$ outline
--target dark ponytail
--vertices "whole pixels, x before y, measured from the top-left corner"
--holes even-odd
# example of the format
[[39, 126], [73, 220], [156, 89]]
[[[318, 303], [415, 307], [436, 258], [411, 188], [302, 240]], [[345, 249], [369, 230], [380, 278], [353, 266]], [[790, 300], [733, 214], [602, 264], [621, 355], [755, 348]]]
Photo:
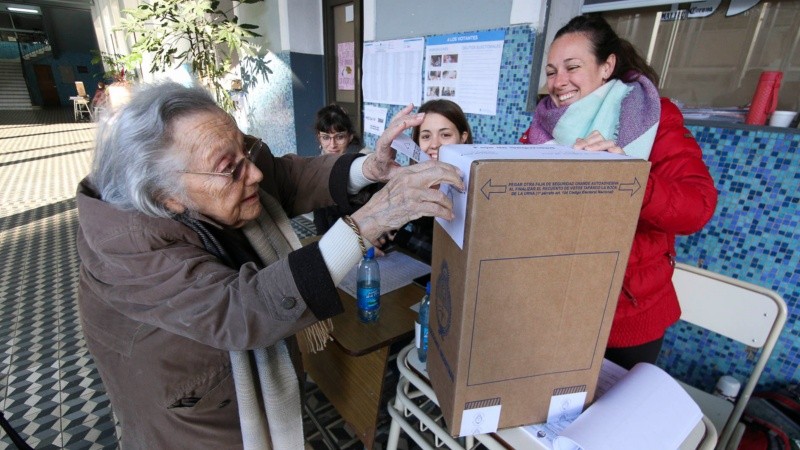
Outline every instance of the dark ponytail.
[[575, 33], [582, 33], [590, 40], [597, 63], [601, 64], [606, 61], [611, 54], [616, 55], [616, 62], [614, 70], [609, 79], [620, 79], [626, 82], [634, 80], [642, 74], [658, 87], [659, 77], [656, 72], [637, 51], [629, 41], [619, 37], [605, 19], [596, 15], [581, 15], [573, 18], [555, 34], [554, 40], [566, 34]]

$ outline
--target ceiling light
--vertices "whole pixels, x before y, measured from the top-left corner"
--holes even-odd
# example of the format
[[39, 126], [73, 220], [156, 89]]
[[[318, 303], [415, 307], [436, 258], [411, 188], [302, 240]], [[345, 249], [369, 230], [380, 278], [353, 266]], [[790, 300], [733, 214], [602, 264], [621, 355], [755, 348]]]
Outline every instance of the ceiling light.
[[40, 14], [40, 10], [36, 9], [17, 7], [12, 7], [10, 6], [6, 9], [11, 12], [15, 12], [31, 14]]

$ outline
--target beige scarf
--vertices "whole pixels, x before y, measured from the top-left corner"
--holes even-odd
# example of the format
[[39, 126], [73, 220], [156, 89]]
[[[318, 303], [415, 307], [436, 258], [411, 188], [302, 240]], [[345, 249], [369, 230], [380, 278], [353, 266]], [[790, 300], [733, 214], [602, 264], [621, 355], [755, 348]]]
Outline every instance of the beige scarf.
[[[230, 352], [233, 374], [237, 397], [244, 446], [245, 450], [280, 449], [304, 449], [304, 442], [299, 384], [285, 340], [281, 340], [269, 348]], [[265, 192], [261, 190], [262, 211], [260, 217], [244, 226], [243, 232], [265, 265], [275, 262], [301, 246], [288, 218], [279, 203]], [[313, 324], [297, 335], [302, 352], [319, 352], [331, 338], [332, 322], [328, 319]], [[254, 374], [258, 374], [258, 382], [254, 378]], [[257, 393], [260, 386], [261, 398]]]

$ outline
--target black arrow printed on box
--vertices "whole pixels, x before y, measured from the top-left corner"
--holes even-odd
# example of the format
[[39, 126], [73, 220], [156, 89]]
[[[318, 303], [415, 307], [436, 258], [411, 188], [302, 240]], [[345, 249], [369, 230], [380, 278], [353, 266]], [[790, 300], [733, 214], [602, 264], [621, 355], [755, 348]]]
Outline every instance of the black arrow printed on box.
[[507, 185], [503, 184], [493, 185], [491, 178], [482, 186], [481, 191], [489, 201], [491, 194], [495, 194], [506, 193]]

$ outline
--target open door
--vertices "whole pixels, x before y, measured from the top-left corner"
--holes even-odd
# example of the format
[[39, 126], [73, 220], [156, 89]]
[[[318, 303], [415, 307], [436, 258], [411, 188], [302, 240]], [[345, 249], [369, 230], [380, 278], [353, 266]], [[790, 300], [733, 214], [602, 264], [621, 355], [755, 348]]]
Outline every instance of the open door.
[[359, 135], [363, 136], [361, 79], [361, 58], [363, 38], [362, 0], [323, 0], [323, 16], [324, 32], [326, 104], [335, 103], [344, 108], [350, 116], [356, 131]]
[[60, 101], [54, 77], [50, 65], [45, 65], [37, 64], [33, 66], [37, 82], [37, 86], [40, 92], [42, 99], [42, 106], [47, 107], [60, 105]]

